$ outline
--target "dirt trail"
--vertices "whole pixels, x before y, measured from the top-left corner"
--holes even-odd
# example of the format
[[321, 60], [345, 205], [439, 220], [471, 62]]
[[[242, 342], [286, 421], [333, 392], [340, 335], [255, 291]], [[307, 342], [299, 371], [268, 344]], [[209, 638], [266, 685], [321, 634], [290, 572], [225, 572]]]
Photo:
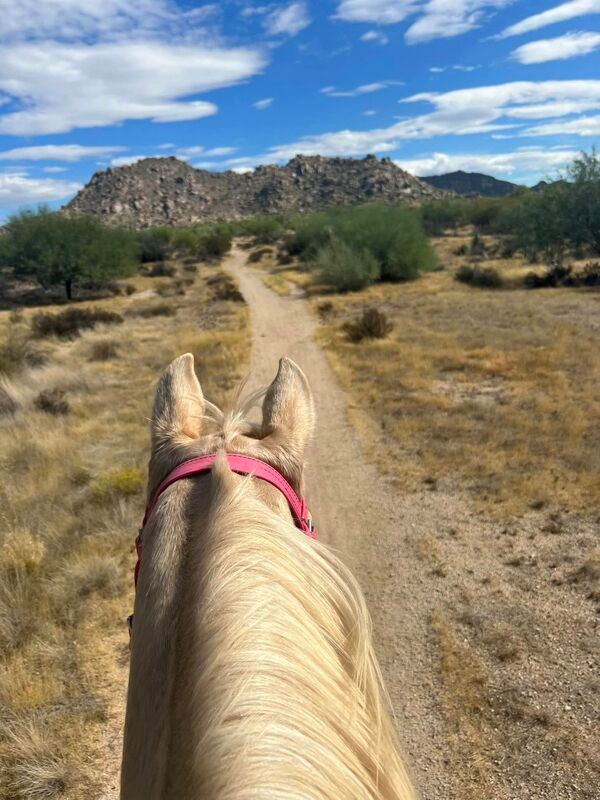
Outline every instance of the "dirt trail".
[[423, 800], [450, 800], [453, 796], [443, 759], [447, 753], [446, 734], [438, 712], [428, 636], [428, 623], [436, 596], [423, 577], [423, 569], [408, 543], [421, 533], [427, 534], [448, 517], [449, 509], [433, 507], [431, 495], [401, 497], [365, 458], [347, 416], [347, 401], [314, 337], [316, 323], [301, 295], [280, 297], [263, 284], [260, 271], [245, 266], [246, 253], [235, 249], [223, 266], [237, 278], [252, 315], [253, 343], [251, 366], [252, 388], [272, 381], [279, 357], [286, 354], [302, 366], [311, 384], [317, 407], [317, 432], [310, 450], [307, 474], [307, 496], [320, 538], [338, 551], [357, 576], [365, 592], [374, 623], [376, 646], [397, 718], [398, 733]]

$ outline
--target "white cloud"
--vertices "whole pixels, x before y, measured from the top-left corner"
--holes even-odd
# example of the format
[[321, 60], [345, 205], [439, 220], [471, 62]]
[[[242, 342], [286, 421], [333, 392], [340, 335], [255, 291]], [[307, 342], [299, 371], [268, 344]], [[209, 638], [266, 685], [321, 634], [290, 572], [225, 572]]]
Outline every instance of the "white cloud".
[[374, 93], [393, 86], [401, 86], [404, 82], [396, 81], [380, 81], [361, 85], [351, 90], [338, 90], [333, 86], [328, 86], [321, 89], [320, 93], [324, 94], [330, 97], [352, 97]]
[[529, 128], [522, 132], [520, 136], [533, 137], [564, 135], [568, 134], [583, 137], [591, 137], [600, 136], [600, 116], [581, 117], [563, 122], [554, 122]]
[[466, 65], [457, 64], [441, 67], [430, 67], [429, 72], [436, 74], [442, 73], [451, 70], [463, 72], [470, 72], [474, 71], [480, 67], [480, 65]]
[[118, 167], [130, 165], [134, 164], [140, 161], [148, 158], [155, 157], [165, 158], [168, 156], [154, 156], [147, 154], [132, 154], [129, 155], [118, 157], [111, 159], [110, 164], [111, 167]]
[[515, 1], [513, 0], [429, 0], [423, 8], [422, 15], [411, 26], [405, 34], [406, 43], [411, 44], [429, 41], [434, 39], [454, 37], [479, 27], [486, 19], [487, 9], [503, 7]]
[[512, 58], [522, 64], [534, 64], [557, 60], [564, 60], [578, 56], [589, 54], [600, 47], [600, 34], [589, 32], [571, 32], [556, 38], [533, 41], [516, 48], [511, 54]]
[[67, 171], [67, 167], [55, 166], [46, 166], [42, 168], [43, 173], [55, 174], [62, 173]]
[[365, 33], [360, 37], [362, 41], [367, 42], [371, 42], [376, 43], [383, 46], [388, 44], [389, 40], [388, 36], [383, 33], [379, 31], [374, 30], [370, 30]]
[[236, 147], [223, 146], [219, 147], [210, 148], [205, 151], [204, 155], [212, 157], [220, 157], [233, 154], [238, 151]]
[[553, 8], [526, 18], [504, 29], [496, 38], [504, 38], [528, 33], [546, 26], [569, 20], [583, 15], [600, 13], [600, 0], [570, 0]]
[[308, 11], [307, 6], [305, 2], [294, 2], [283, 8], [278, 8], [267, 15], [264, 21], [265, 29], [269, 35], [274, 36], [285, 35], [290, 36], [294, 36], [310, 25], [311, 21]]
[[23, 173], [0, 173], [0, 209], [9, 209], [28, 204], [34, 204], [61, 199], [72, 195], [80, 189], [80, 184], [64, 180], [48, 178], [32, 178]]
[[124, 147], [104, 146], [84, 146], [72, 144], [74, 145], [46, 145], [14, 148], [9, 150], [0, 151], [0, 160], [22, 161], [29, 160], [52, 160], [74, 162], [87, 158], [100, 157], [123, 151]]
[[128, 119], [149, 119], [155, 122], [169, 122], [196, 119], [217, 113], [217, 107], [208, 101], [184, 99], [192, 95], [236, 84], [259, 72], [266, 61], [258, 49], [208, 47], [145, 41], [141, 42], [104, 42], [93, 45], [76, 44], [66, 47], [56, 42], [16, 44], [3, 47], [0, 62], [0, 89], [21, 103], [21, 108], [0, 116], [0, 133], [18, 135], [61, 133], [77, 128], [112, 125]]
[[340, 0], [336, 14], [337, 19], [353, 22], [369, 22], [379, 24], [395, 24], [400, 22], [417, 11], [422, 3], [418, 0]]
[[396, 24], [411, 16], [418, 15], [417, 19], [410, 27], [404, 36], [408, 44], [429, 41], [433, 39], [453, 37], [478, 27], [485, 21], [488, 10], [508, 5], [516, 0], [339, 0], [335, 18], [352, 22], [363, 22], [384, 25]]
[[[517, 82], [437, 93], [423, 93], [404, 99], [403, 103], [426, 103], [433, 107], [433, 111], [402, 119], [388, 127], [364, 131], [342, 130], [303, 137], [291, 143], [270, 148], [264, 159], [285, 160], [299, 153], [329, 155], [361, 155], [371, 152], [389, 152], [395, 150], [402, 141], [456, 135], [477, 134], [515, 129], [520, 123], [514, 122], [527, 114], [541, 115], [543, 107], [548, 106], [548, 116], [556, 114], [562, 103], [576, 104], [579, 109], [594, 107], [600, 102], [600, 80]], [[596, 124], [591, 117], [585, 130], [592, 130]]]
[[374, 110], [366, 110], [362, 112], [363, 117], [364, 116], [372, 116], [376, 115], [377, 112]]
[[526, 173], [538, 173], [542, 171], [561, 167], [573, 160], [577, 155], [577, 150], [554, 150], [543, 148], [519, 148], [513, 152], [497, 154], [467, 153], [450, 154], [436, 152], [417, 159], [399, 159], [394, 162], [402, 168], [416, 175], [436, 175], [461, 170], [471, 172], [482, 172], [488, 174], [510, 176]]
[[265, 98], [253, 103], [254, 108], [260, 110], [264, 110], [270, 107], [274, 101], [274, 98]]
[[85, 40], [89, 42], [120, 38], [129, 40], [146, 38], [150, 35], [188, 37], [195, 34], [202, 35], [203, 29], [197, 26], [218, 12], [218, 6], [214, 4], [200, 6], [187, 12], [182, 10], [172, 0], [41, 0], [0, 0], [0, 17], [2, 21], [0, 37], [8, 41], [20, 40], [24, 41], [52, 39], [65, 42]]

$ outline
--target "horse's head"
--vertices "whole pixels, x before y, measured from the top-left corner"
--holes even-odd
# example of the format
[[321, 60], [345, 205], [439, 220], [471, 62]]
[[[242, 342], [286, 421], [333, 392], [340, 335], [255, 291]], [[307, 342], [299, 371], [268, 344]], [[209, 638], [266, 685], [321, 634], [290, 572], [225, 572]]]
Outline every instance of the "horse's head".
[[[149, 479], [149, 493], [153, 492], [164, 477], [177, 465], [189, 459], [222, 451], [251, 456], [268, 464], [284, 476], [297, 492], [302, 492], [302, 476], [305, 449], [314, 428], [314, 405], [308, 381], [302, 370], [288, 358], [280, 359], [278, 373], [268, 388], [252, 395], [225, 415], [204, 398], [203, 392], [194, 370], [194, 360], [192, 354], [185, 354], [174, 360], [161, 376], [156, 392], [151, 422], [152, 444]], [[248, 417], [249, 408], [262, 399], [262, 418], [257, 422], [250, 421]], [[269, 493], [269, 487], [257, 491]]]

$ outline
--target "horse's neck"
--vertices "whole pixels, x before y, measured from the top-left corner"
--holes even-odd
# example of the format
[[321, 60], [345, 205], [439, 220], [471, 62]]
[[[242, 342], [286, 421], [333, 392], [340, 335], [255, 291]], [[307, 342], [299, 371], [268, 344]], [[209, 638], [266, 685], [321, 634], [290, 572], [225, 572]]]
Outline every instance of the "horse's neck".
[[[409, 798], [408, 783], [392, 744], [388, 721], [378, 730], [381, 709], [363, 607], [325, 558], [319, 557], [299, 532], [275, 523], [272, 515], [249, 497], [234, 503], [213, 503], [208, 516], [195, 522], [184, 549], [185, 521], [177, 503], [145, 546], [143, 570], [136, 606], [121, 800], [187, 800], [268, 796]], [[390, 775], [379, 774], [380, 765], [388, 761]]]

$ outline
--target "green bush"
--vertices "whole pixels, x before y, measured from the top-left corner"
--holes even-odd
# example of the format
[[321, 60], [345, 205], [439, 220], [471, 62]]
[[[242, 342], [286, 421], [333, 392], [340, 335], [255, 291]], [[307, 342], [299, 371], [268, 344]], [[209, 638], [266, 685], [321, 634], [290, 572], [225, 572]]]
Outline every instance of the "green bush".
[[[423, 230], [419, 213], [410, 209], [373, 204], [355, 207], [331, 209], [297, 221], [295, 234], [288, 244], [288, 251], [311, 265], [326, 282], [341, 289], [360, 288], [380, 279], [396, 281], [415, 278], [420, 272], [431, 269], [435, 266], [435, 257]], [[344, 271], [348, 271], [348, 277], [344, 278]]]
[[206, 226], [197, 230], [197, 246], [196, 253], [199, 258], [207, 260], [222, 258], [230, 250], [233, 236], [233, 227], [227, 224], [218, 224], [210, 226]]
[[464, 202], [459, 199], [446, 199], [435, 201], [422, 205], [420, 211], [422, 224], [425, 231], [428, 235], [437, 236], [442, 235], [447, 229], [454, 229], [464, 223]]
[[140, 250], [140, 259], [142, 263], [163, 261], [170, 257], [172, 250], [172, 242], [174, 231], [168, 228], [162, 227], [153, 227], [139, 232], [137, 236]]
[[239, 223], [239, 227], [242, 233], [253, 237], [255, 244], [272, 244], [282, 237], [285, 227], [282, 218], [275, 216], [257, 216], [243, 221]]
[[41, 207], [37, 212], [24, 211], [10, 217], [4, 228], [4, 234], [0, 239], [0, 266], [10, 267], [16, 279], [34, 279], [45, 289], [58, 285], [64, 286], [67, 299], [71, 300], [74, 284], [88, 284], [98, 287], [106, 286], [111, 280], [131, 275], [135, 270], [139, 254], [135, 235], [128, 231], [105, 227], [90, 216], [70, 218]]
[[74, 338], [78, 336], [81, 330], [92, 329], [98, 324], [118, 324], [123, 322], [122, 316], [117, 313], [100, 309], [74, 307], [55, 314], [40, 312], [34, 315], [31, 322], [32, 334], [39, 338], [54, 336], [61, 338]]
[[332, 287], [341, 292], [359, 290], [374, 283], [379, 278], [380, 274], [376, 259], [367, 249], [357, 250], [352, 248], [341, 240], [331, 235], [330, 241], [319, 250], [311, 267], [316, 274], [320, 282]]

